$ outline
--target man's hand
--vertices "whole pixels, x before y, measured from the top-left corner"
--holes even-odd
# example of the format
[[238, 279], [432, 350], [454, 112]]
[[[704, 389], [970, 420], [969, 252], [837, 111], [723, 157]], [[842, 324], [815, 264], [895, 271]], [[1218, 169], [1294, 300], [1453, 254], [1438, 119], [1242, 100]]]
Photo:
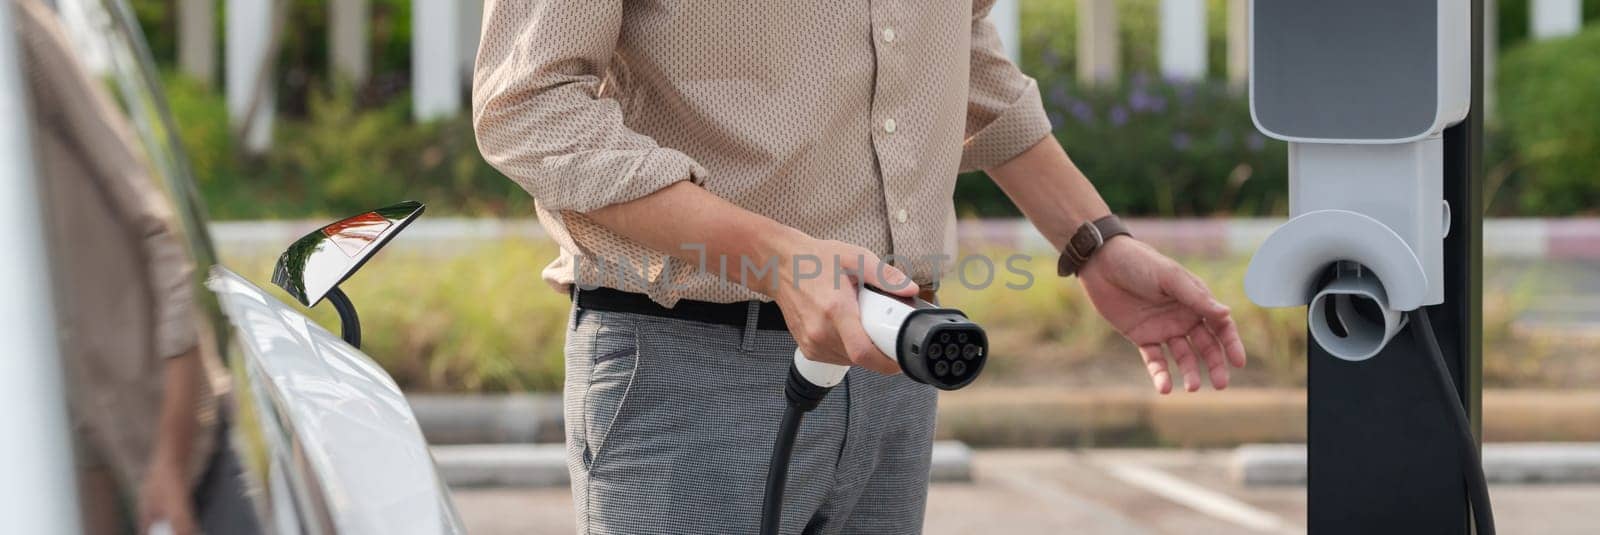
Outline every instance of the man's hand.
[[158, 462], [151, 465], [141, 486], [139, 495], [140, 533], [149, 533], [152, 525], [158, 522], [166, 522], [170, 527], [173, 535], [194, 535], [198, 533], [191, 498], [183, 468], [176, 462]]
[[[597, 223], [656, 250], [674, 254], [691, 263], [707, 258], [727, 258], [734, 266], [749, 261], [758, 266], [778, 265], [754, 274], [738, 268], [735, 281], [773, 298], [781, 309], [789, 329], [806, 357], [822, 362], [860, 366], [886, 374], [899, 373], [898, 364], [874, 347], [861, 324], [856, 293], [857, 283], [865, 283], [898, 296], [915, 296], [919, 289], [902, 272], [883, 263], [874, 253], [861, 247], [841, 242], [815, 239], [798, 230], [739, 207], [684, 180], [640, 198], [586, 213]], [[835, 277], [835, 266], [852, 276]], [[697, 244], [697, 249], [685, 248], [685, 244]], [[663, 224], [663, 218], [670, 218], [671, 224]]]
[[[883, 353], [873, 344], [862, 326], [857, 296], [857, 283], [864, 283], [895, 295], [908, 297], [917, 295], [918, 286], [897, 269], [882, 262], [876, 255], [864, 248], [838, 241], [818, 240], [795, 233], [795, 238], [771, 253], [781, 259], [775, 279], [762, 289], [776, 301], [795, 340], [806, 357], [820, 362], [859, 366], [884, 374], [895, 374], [901, 372], [897, 362]], [[835, 277], [836, 262], [840, 271], [851, 275]]]
[[1220, 390], [1226, 388], [1229, 378], [1228, 366], [1243, 367], [1247, 361], [1244, 349], [1228, 307], [1218, 302], [1199, 279], [1176, 262], [1143, 243], [1125, 235], [1109, 240], [1079, 273], [1085, 291], [1100, 314], [1120, 333], [1138, 347], [1156, 389], [1163, 395], [1172, 391], [1172, 379], [1162, 347], [1169, 349], [1183, 376], [1185, 388], [1192, 393], [1200, 388], [1199, 361], [1205, 362], [1213, 388]]

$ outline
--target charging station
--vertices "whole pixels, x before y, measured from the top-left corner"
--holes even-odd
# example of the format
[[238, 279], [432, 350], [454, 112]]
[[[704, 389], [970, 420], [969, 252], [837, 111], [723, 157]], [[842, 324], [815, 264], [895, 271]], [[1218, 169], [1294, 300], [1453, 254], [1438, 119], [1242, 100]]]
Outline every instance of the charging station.
[[[1248, 296], [1262, 306], [1308, 306], [1308, 526], [1311, 533], [1471, 533], [1475, 524], [1469, 512], [1489, 516], [1479, 459], [1481, 419], [1482, 96], [1483, 2], [1478, 0], [1253, 0], [1250, 5], [1252, 117], [1259, 131], [1290, 144], [1290, 220], [1268, 237], [1251, 261], [1245, 284]], [[1478, 518], [1479, 531], [1492, 532], [1492, 519]]]

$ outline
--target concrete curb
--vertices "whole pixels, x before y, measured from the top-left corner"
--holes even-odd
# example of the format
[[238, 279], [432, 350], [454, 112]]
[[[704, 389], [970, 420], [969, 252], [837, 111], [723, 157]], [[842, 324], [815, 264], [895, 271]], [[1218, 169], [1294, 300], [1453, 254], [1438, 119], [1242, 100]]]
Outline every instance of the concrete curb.
[[455, 488], [510, 487], [551, 487], [567, 485], [569, 481], [564, 444], [493, 444], [489, 445], [464, 445], [434, 446], [432, 450], [437, 469], [448, 485]]
[[[1490, 483], [1511, 484], [1600, 483], [1600, 444], [1540, 443], [1485, 444], [1483, 451], [1485, 477]], [[1304, 485], [1307, 478], [1307, 454], [1305, 444], [1249, 444], [1235, 449], [1229, 470], [1236, 481], [1247, 486]]]
[[[454, 445], [434, 446], [432, 450], [437, 468], [448, 485], [455, 488], [508, 487], [528, 488], [566, 486], [569, 480], [565, 448], [562, 444], [492, 444], [488, 445]], [[964, 443], [940, 440], [933, 445], [930, 479], [936, 482], [970, 482], [972, 478], [972, 451]]]
[[564, 439], [562, 401], [558, 394], [477, 395], [451, 395], [409, 394], [407, 398], [428, 442], [434, 444], [561, 443]]
[[[1492, 258], [1555, 259], [1600, 259], [1600, 218], [1535, 219], [1531, 218], [1498, 218], [1485, 221], [1484, 254]], [[1207, 256], [1250, 254], [1283, 220], [1274, 218], [1208, 218], [1152, 219], [1129, 219], [1131, 230], [1145, 241], [1173, 254]], [[480, 245], [506, 239], [548, 239], [535, 219], [512, 219], [425, 217], [409, 227], [404, 238], [389, 245], [390, 250], [414, 250], [437, 254], [459, 254]], [[324, 220], [214, 222], [209, 226], [214, 240], [226, 256], [242, 254], [277, 254], [293, 240], [329, 222]], [[1052, 247], [1026, 220], [1018, 219], [959, 220], [957, 236], [966, 251], [990, 247], [1011, 247], [1026, 251], [1053, 251]]]
[[[1224, 393], [1156, 395], [1144, 389], [1065, 390], [1049, 388], [979, 388], [941, 396], [937, 427], [940, 439], [957, 440], [976, 447], [1042, 447], [1151, 446], [1230, 447], [1252, 443], [1301, 443], [1305, 441], [1305, 391], [1294, 389], [1231, 389]], [[560, 396], [551, 393], [496, 396], [413, 395], [409, 398], [425, 435], [432, 444], [558, 443], [564, 440]], [[1483, 401], [1485, 438], [1491, 442], [1600, 442], [1600, 391], [1546, 390], [1488, 390]]]

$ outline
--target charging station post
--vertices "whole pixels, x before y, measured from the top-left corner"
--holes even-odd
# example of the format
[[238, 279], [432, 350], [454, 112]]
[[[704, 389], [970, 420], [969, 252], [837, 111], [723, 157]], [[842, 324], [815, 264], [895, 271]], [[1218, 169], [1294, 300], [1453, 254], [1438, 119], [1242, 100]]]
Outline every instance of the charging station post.
[[[1427, 351], [1411, 336], [1398, 336], [1376, 357], [1357, 365], [1332, 357], [1315, 342], [1308, 343], [1308, 526], [1311, 533], [1471, 533], [1461, 457], [1445, 411], [1451, 410], [1426, 385], [1429, 373]], [[1471, 109], [1466, 119], [1444, 131], [1443, 196], [1452, 210], [1443, 249], [1445, 303], [1426, 308], [1476, 436], [1481, 437], [1482, 216], [1484, 209], [1482, 163], [1483, 1], [1470, 0]]]
[[[1482, 188], [1483, 0], [1385, 1], [1255, 0], [1250, 5], [1252, 44], [1252, 111], [1262, 132], [1291, 143], [1291, 220], [1261, 246], [1245, 282], [1252, 299], [1266, 306], [1328, 305], [1329, 309], [1312, 311], [1308, 343], [1308, 525], [1310, 533], [1471, 533], [1470, 481], [1481, 482], [1481, 468], [1474, 463], [1481, 445]], [[1430, 323], [1450, 382], [1442, 382], [1425, 330]], [[1464, 406], [1470, 437], [1456, 422]], [[1452, 382], [1459, 400], [1441, 395]], [[1463, 117], [1453, 106], [1470, 101]], [[1404, 321], [1420, 313], [1427, 321]], [[1353, 301], [1370, 303], [1359, 311]]]

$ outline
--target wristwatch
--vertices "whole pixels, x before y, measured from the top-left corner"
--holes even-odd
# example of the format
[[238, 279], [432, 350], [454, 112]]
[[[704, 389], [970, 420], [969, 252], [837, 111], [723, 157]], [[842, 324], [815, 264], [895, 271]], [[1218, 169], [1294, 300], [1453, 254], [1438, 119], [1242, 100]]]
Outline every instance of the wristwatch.
[[1113, 214], [1082, 224], [1068, 241], [1058, 261], [1058, 275], [1064, 277], [1075, 275], [1104, 244], [1113, 237], [1123, 235], [1131, 237], [1131, 233], [1123, 222]]

